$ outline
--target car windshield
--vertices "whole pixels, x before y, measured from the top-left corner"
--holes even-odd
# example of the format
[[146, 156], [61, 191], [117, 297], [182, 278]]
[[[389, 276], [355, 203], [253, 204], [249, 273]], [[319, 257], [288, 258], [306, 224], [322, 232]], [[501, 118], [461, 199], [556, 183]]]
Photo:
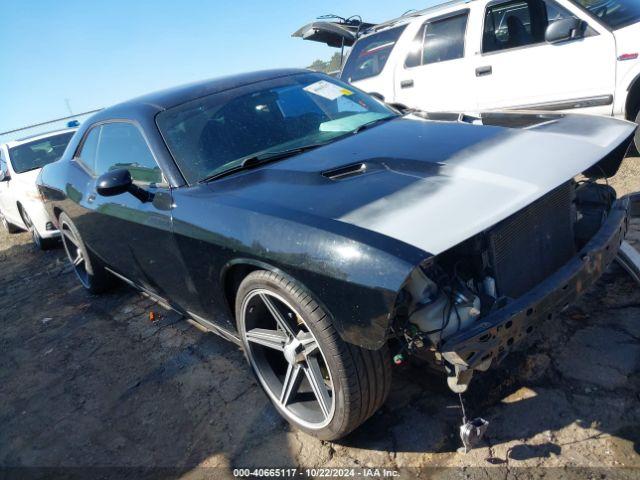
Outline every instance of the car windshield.
[[239, 167], [249, 158], [263, 155], [268, 157], [278, 153], [327, 143], [357, 131], [364, 125], [397, 116], [395, 112], [376, 100], [351, 86], [321, 74], [310, 73], [284, 77], [237, 88], [203, 97], [167, 110], [158, 115], [157, 124], [176, 162], [189, 183], [194, 183]]
[[621, 28], [640, 21], [640, 2], [637, 0], [572, 0], [576, 3], [590, 12], [594, 16], [598, 18], [608, 26], [613, 29]]
[[19, 145], [9, 149], [9, 156], [14, 171], [18, 174], [37, 169], [55, 161], [61, 157], [74, 132], [68, 132], [61, 134], [55, 135]]

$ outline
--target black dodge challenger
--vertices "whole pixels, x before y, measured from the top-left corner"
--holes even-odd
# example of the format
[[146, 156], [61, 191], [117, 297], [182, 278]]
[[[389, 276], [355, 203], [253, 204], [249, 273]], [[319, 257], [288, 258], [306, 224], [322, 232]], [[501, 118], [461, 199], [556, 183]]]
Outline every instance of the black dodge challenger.
[[629, 202], [600, 180], [615, 173], [636, 130], [633, 123], [597, 117], [539, 113], [434, 114], [397, 110], [349, 85], [325, 75], [302, 70], [278, 70], [221, 78], [149, 95], [101, 111], [85, 122], [75, 135], [61, 160], [44, 168], [37, 182], [51, 216], [56, 219], [67, 254], [82, 285], [93, 294], [104, 291], [118, 278], [163, 301], [188, 318], [242, 346], [257, 379], [280, 413], [292, 424], [323, 439], [337, 439], [360, 425], [384, 403], [390, 384], [392, 355], [419, 355], [444, 372], [453, 391], [464, 392], [473, 374], [499, 362], [512, 348], [594, 282], [615, 257], [628, 227]]

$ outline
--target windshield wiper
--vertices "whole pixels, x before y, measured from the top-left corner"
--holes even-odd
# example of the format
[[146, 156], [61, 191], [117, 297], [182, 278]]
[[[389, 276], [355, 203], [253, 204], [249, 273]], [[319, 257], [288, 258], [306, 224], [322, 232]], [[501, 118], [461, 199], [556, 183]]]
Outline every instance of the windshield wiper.
[[246, 158], [242, 161], [241, 166], [246, 168], [272, 161], [278, 160], [290, 157], [316, 148], [326, 144], [327, 143], [319, 143], [317, 144], [311, 144], [286, 150], [276, 151], [268, 151]]
[[380, 123], [396, 118], [396, 115], [392, 115], [385, 117], [374, 120], [363, 124], [355, 128], [355, 129], [351, 131], [351, 134], [357, 134]]
[[200, 183], [204, 183], [238, 171], [247, 169], [270, 162], [290, 157], [316, 148], [324, 145], [329, 142], [312, 144], [285, 150], [277, 151], [266, 151], [243, 159], [241, 163], [235, 166], [208, 176], [201, 180]]

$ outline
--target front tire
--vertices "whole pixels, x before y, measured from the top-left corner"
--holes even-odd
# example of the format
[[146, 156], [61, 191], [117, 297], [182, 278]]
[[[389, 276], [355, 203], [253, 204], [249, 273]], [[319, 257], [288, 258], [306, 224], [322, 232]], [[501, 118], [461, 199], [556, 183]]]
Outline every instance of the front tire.
[[326, 312], [308, 295], [293, 282], [273, 272], [255, 271], [248, 275], [239, 286], [235, 306], [238, 328], [248, 360], [260, 384], [281, 415], [295, 427], [324, 440], [334, 440], [347, 435], [375, 413], [383, 404], [388, 394], [391, 381], [391, 364], [387, 345], [376, 351], [367, 350], [344, 342], [339, 336]]
[[21, 232], [22, 230], [18, 227], [10, 223], [4, 216], [5, 215], [0, 215], [0, 219], [4, 229], [10, 234], [15, 234]]
[[93, 294], [98, 294], [108, 290], [114, 285], [114, 279], [104, 267], [102, 263], [90, 253], [82, 239], [78, 230], [66, 213], [62, 213], [59, 218], [59, 226], [64, 249], [77, 277], [80, 281], [84, 288]]
[[36, 248], [43, 251], [49, 250], [53, 248], [58, 245], [58, 238], [42, 238], [36, 228], [26, 210], [20, 208], [20, 213], [22, 217], [24, 223], [26, 227], [32, 238], [32, 240]]
[[[635, 133], [634, 140], [629, 151], [629, 156], [636, 156], [640, 155], [640, 126]], [[640, 125], [640, 108], [636, 115], [635, 119], [635, 123]]]

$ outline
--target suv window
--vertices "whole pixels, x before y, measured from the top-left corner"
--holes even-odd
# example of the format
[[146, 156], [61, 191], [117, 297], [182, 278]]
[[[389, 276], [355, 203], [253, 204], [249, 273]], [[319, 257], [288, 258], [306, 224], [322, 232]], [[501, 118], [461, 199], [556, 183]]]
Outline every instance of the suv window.
[[117, 122], [102, 125], [101, 129], [95, 166], [95, 174], [100, 175], [112, 170], [124, 168], [129, 170], [133, 180], [148, 183], [162, 183], [162, 174], [144, 138], [137, 127], [129, 123]]
[[636, 0], [571, 0], [590, 12], [594, 17], [598, 18], [608, 26], [613, 29], [619, 29], [640, 21], [640, 3]]
[[405, 62], [405, 67], [411, 67], [441, 62], [449, 60], [464, 58], [465, 35], [468, 17], [468, 10], [442, 19], [438, 19], [426, 22], [419, 31], [414, 40], [413, 46]]
[[340, 78], [348, 82], [351, 82], [375, 76], [381, 73], [396, 43], [406, 26], [402, 26], [365, 37], [355, 43], [342, 71]]
[[545, 32], [549, 24], [559, 20], [574, 17], [571, 13], [553, 2], [546, 0], [514, 0], [487, 6], [485, 17], [482, 50], [485, 53], [532, 45], [544, 42]]

